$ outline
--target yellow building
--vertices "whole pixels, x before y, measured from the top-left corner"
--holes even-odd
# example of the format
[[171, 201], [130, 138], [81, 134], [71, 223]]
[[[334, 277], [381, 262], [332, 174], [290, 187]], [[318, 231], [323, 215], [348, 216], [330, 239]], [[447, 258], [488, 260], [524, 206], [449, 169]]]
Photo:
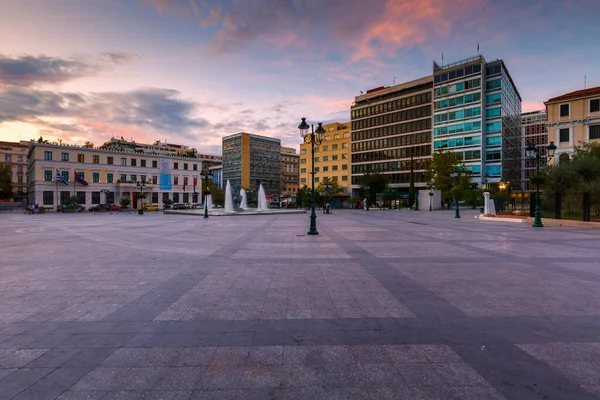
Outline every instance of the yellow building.
[[[334, 122], [322, 125], [325, 130], [324, 139], [320, 146], [315, 148], [315, 188], [321, 182], [328, 179], [332, 181], [337, 181], [338, 185], [344, 188], [343, 198], [351, 195], [351, 182], [350, 177], [351, 173], [350, 162], [350, 122], [341, 123]], [[304, 186], [311, 187], [311, 144], [300, 144], [300, 187]], [[338, 207], [336, 200], [332, 201], [334, 207]]]
[[[68, 203], [71, 196], [77, 196], [79, 203], [87, 207], [98, 204], [112, 203], [119, 204], [122, 199], [130, 199], [132, 207], [138, 207], [138, 194], [144, 194], [143, 203], [157, 205], [162, 208], [164, 201], [168, 199], [175, 203], [198, 203], [201, 190], [201, 172], [219, 162], [221, 158], [217, 156], [199, 154], [195, 157], [174, 156], [165, 154], [154, 154], [134, 151], [94, 148], [60, 144], [39, 143], [32, 141], [29, 146], [27, 171], [29, 180], [29, 202], [38, 204], [55, 211], [58, 205]], [[67, 184], [61, 183], [58, 174], [62, 176]], [[76, 181], [75, 174], [81, 178]]]
[[19, 142], [0, 142], [0, 165], [8, 167], [12, 177], [11, 182], [12, 184], [13, 200], [18, 202], [27, 199], [27, 154], [29, 146], [29, 141], [21, 141]]
[[600, 87], [597, 87], [568, 93], [551, 99], [545, 102], [548, 121], [548, 135], [549, 141], [553, 141], [557, 147], [555, 160], [566, 160], [570, 159], [574, 152], [574, 147], [589, 141], [600, 142]]
[[281, 146], [281, 192], [280, 199], [292, 199], [294, 203], [296, 194], [300, 187], [299, 176], [299, 168], [300, 158], [295, 149]]

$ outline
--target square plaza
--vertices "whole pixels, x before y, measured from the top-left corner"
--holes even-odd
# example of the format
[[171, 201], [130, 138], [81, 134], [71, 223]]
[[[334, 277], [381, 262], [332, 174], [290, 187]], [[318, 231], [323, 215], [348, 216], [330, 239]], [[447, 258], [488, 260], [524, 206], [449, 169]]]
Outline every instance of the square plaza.
[[476, 221], [470, 210], [464, 210], [462, 220], [453, 219], [453, 212], [335, 210], [334, 214], [318, 216], [319, 236], [307, 236], [308, 214], [292, 214], [201, 218], [157, 213], [96, 213], [31, 215], [0, 213], [0, 398], [7, 399], [594, 399], [600, 397], [600, 256], [599, 230], [549, 227], [536, 230], [525, 224]]

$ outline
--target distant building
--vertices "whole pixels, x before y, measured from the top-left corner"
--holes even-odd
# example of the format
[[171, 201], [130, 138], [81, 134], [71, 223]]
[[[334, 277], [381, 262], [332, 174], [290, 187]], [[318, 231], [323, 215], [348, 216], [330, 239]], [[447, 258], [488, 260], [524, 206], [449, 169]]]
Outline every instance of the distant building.
[[11, 173], [12, 179], [11, 178], [13, 196], [12, 200], [18, 202], [25, 200], [27, 200], [28, 193], [27, 174], [27, 156], [29, 145], [29, 141], [11, 142], [6, 142], [0, 141], [0, 165], [8, 167]]
[[256, 194], [261, 182], [269, 201], [278, 201], [281, 190], [281, 155], [280, 151], [281, 143], [279, 139], [252, 134], [244, 132], [240, 132], [222, 138], [222, 151], [223, 163], [222, 180], [225, 185], [228, 179], [231, 185], [238, 190], [243, 188]]
[[221, 189], [223, 188], [222, 173], [222, 164], [214, 166], [210, 167], [209, 166], [209, 171], [212, 172], [212, 182], [218, 185], [218, 188]]
[[[342, 206], [338, 203], [341, 198], [350, 196], [351, 192], [351, 172], [350, 163], [351, 145], [350, 122], [341, 123], [337, 122], [322, 125], [325, 131], [321, 145], [315, 148], [315, 187], [326, 180], [336, 181], [344, 190], [339, 199], [333, 199], [331, 204], [335, 207]], [[306, 185], [311, 189], [311, 144], [301, 143], [300, 148], [300, 187]]]
[[[141, 202], [163, 207], [164, 201], [168, 199], [176, 203], [198, 203], [201, 190], [201, 172], [221, 161], [219, 156], [204, 156], [190, 157], [134, 151], [83, 147], [60, 144], [49, 144], [32, 141], [29, 145], [27, 173], [29, 177], [29, 203], [38, 203], [51, 210], [56, 210], [57, 205], [67, 204], [71, 196], [76, 196], [78, 203], [87, 207], [103, 203], [112, 203], [119, 204], [122, 199], [129, 199], [133, 207], [137, 207], [140, 193], [146, 196]], [[58, 173], [68, 184], [61, 183], [57, 178]], [[85, 185], [75, 179], [75, 174], [88, 185]], [[144, 187], [140, 188], [137, 182], [144, 182]]]
[[546, 147], [548, 144], [547, 117], [546, 110], [522, 113], [521, 117], [522, 123], [522, 168], [521, 187], [526, 191], [531, 190], [530, 178], [535, 174], [536, 168], [536, 164], [535, 160], [525, 158], [525, 147], [529, 144], [536, 146], [540, 150], [542, 158], [546, 156]]
[[291, 199], [293, 203], [295, 200], [296, 194], [300, 187], [299, 179], [299, 163], [300, 158], [295, 148], [285, 147], [281, 146], [281, 193], [280, 197], [283, 199]]
[[600, 86], [588, 89], [580, 90], [549, 99], [545, 104], [548, 117], [548, 136], [550, 141], [554, 141], [557, 148], [555, 157], [557, 161], [570, 159], [574, 153], [575, 146], [580, 145], [589, 141], [600, 141]]
[[522, 100], [503, 60], [486, 61], [482, 54], [445, 65], [439, 65], [434, 62], [434, 98], [433, 151], [443, 148], [456, 153], [472, 174], [472, 181], [479, 184], [510, 182], [513, 187], [520, 185], [521, 177], [522, 144], [521, 135], [521, 106]]
[[409, 190], [411, 163], [413, 167], [415, 185], [417, 189], [425, 189], [427, 185], [424, 172], [425, 161], [431, 157], [432, 145], [432, 99], [433, 77], [430, 76], [388, 87], [381, 87], [369, 90], [364, 94], [355, 97], [355, 101], [351, 108], [352, 130], [352, 186], [355, 196], [358, 196], [361, 176], [369, 171], [380, 172], [388, 177], [390, 188], [400, 194], [407, 195]]

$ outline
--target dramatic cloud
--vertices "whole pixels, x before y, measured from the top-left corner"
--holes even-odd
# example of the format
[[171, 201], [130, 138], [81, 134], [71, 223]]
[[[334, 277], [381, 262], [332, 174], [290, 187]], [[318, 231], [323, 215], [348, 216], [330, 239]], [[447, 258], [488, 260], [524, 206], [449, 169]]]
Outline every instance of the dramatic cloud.
[[11, 57], [0, 54], [0, 83], [16, 86], [31, 86], [40, 83], [58, 83], [96, 74], [101, 71], [117, 65], [129, 62], [138, 56], [136, 55], [127, 53], [115, 52], [108, 52], [93, 56], [85, 56], [69, 59], [53, 57], [42, 55], [38, 56], [26, 55], [18, 57]]

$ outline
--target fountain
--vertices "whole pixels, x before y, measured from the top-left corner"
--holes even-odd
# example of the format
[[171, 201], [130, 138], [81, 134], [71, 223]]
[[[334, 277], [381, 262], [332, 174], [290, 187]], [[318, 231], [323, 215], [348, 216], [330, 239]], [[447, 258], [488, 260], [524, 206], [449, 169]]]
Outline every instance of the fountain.
[[259, 187], [258, 196], [257, 207], [257, 211], [266, 211], [267, 209], [266, 195], [263, 187], [262, 182]]
[[225, 202], [224, 211], [227, 212], [233, 212], [234, 210], [233, 200], [230, 181], [228, 179], [227, 181], [225, 193]]
[[247, 198], [245, 190], [242, 188], [240, 191], [240, 198], [241, 196], [240, 207], [242, 209], [247, 209], [248, 207], [247, 202]]

